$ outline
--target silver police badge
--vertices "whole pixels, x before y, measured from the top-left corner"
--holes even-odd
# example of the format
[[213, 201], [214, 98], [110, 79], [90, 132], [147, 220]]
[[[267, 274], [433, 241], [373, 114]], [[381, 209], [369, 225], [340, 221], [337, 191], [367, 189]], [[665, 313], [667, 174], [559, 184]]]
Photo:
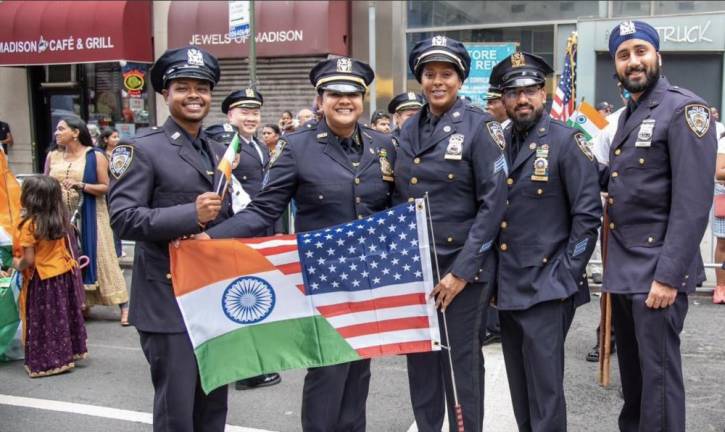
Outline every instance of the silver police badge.
[[246, 88], [248, 89], [245, 89], [245, 96], [249, 98], [255, 98], [255, 93], [253, 89], [250, 88]]
[[134, 151], [134, 147], [129, 145], [120, 145], [115, 147], [112, 153], [109, 169], [114, 178], [118, 179], [125, 173], [132, 163]]
[[191, 48], [187, 50], [187, 64], [191, 65], [200, 66], [204, 65], [203, 55], [201, 51], [195, 48]]
[[698, 138], [702, 138], [706, 133], [710, 126], [710, 110], [706, 106], [699, 104], [693, 104], [691, 105], [687, 105], [685, 109], [685, 114], [688, 127], [693, 131]]
[[630, 21], [625, 21], [621, 23], [619, 27], [620, 35], [627, 35], [632, 34], [636, 32], [636, 30], [634, 22]]
[[653, 134], [656, 121], [655, 119], [645, 119], [641, 124], [638, 132], [637, 139], [635, 143], [635, 147], [651, 147], [651, 142], [653, 138]]
[[503, 129], [499, 122], [491, 121], [486, 124], [486, 125], [490, 135], [494, 139], [495, 143], [499, 146], [502, 151], [505, 149], [505, 139]]
[[344, 73], [351, 73], [352, 71], [352, 63], [350, 58], [342, 57], [344, 58], [339, 58], [337, 61], [337, 72]]
[[450, 136], [447, 148], [443, 159], [452, 160], [462, 160], [462, 155], [464, 138], [464, 134], [454, 134]]
[[447, 40], [446, 36], [438, 35], [433, 37], [431, 42], [433, 46], [441, 46], [445, 47], [447, 44]]

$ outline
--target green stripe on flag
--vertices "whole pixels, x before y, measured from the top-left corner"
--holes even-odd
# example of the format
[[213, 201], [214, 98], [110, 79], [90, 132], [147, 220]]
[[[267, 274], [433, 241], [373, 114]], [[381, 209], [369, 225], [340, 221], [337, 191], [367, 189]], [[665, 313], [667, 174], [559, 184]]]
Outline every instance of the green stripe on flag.
[[14, 338], [18, 327], [20, 323], [19, 318], [18, 309], [15, 301], [14, 294], [9, 282], [10, 278], [2, 278], [0, 281], [0, 357], [7, 349]]
[[329, 323], [323, 316], [311, 317], [279, 321], [244, 327], [217, 337], [202, 344], [195, 351], [203, 389], [207, 394], [220, 386], [242, 379], [290, 369], [330, 365], [360, 360], [360, 356]]

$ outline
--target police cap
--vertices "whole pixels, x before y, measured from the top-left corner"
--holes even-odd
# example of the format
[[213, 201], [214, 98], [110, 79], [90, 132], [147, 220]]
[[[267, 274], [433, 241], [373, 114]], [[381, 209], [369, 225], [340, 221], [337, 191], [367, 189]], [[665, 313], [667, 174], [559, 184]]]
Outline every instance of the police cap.
[[485, 96], [485, 100], [494, 100], [502, 98], [503, 91], [504, 90], [492, 84], [489, 84], [489, 87]]
[[391, 114], [408, 110], [420, 110], [425, 103], [425, 100], [422, 95], [411, 92], [407, 92], [396, 95], [388, 105], [388, 112]]
[[553, 70], [541, 57], [525, 52], [517, 51], [498, 63], [493, 69], [491, 73], [490, 82], [496, 87], [502, 90], [507, 88], [524, 87], [535, 85], [543, 85], [547, 75], [551, 74]]
[[221, 105], [221, 109], [224, 114], [227, 114], [229, 110], [236, 107], [249, 108], [260, 108], [263, 103], [263, 97], [256, 89], [250, 88], [246, 88], [246, 89], [235, 91], [229, 94], [224, 100]]
[[447, 62], [453, 64], [462, 82], [469, 76], [471, 60], [470, 56], [462, 43], [456, 40], [443, 36], [439, 35], [418, 42], [411, 51], [408, 61], [409, 65], [411, 71], [419, 82], [421, 81], [421, 74], [425, 63], [434, 62]]
[[320, 94], [325, 90], [343, 93], [365, 93], [369, 84], [373, 81], [375, 75], [372, 69], [368, 64], [353, 58], [343, 57], [333, 59], [323, 60], [313, 67], [309, 75], [310, 81]]
[[156, 61], [152, 66], [150, 70], [151, 82], [156, 92], [161, 93], [168, 85], [171, 80], [181, 78], [191, 78], [208, 81], [212, 87], [218, 83], [221, 74], [219, 64], [217, 58], [208, 52], [198, 47], [190, 46], [182, 48], [168, 50], [160, 57]]
[[231, 124], [227, 123], [221, 123], [219, 124], [215, 124], [208, 127], [204, 130], [207, 136], [214, 140], [227, 146], [230, 144], [233, 138], [236, 133], [236, 129]]

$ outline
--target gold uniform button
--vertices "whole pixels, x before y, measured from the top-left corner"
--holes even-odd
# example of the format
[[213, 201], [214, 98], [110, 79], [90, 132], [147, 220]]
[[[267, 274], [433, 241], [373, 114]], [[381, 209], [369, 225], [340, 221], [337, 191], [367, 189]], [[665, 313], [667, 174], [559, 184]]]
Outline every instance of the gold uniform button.
[[416, 177], [412, 177], [410, 181], [410, 183], [414, 185], [418, 183], [418, 179]]
[[543, 189], [539, 188], [538, 190], [537, 188], [537, 193], [538, 195], [542, 195], [543, 193]]
[[454, 174], [450, 173], [448, 175], [448, 179], [452, 180], [455, 177]]
[[478, 281], [479, 279], [478, 275], [477, 277], [476, 275], [474, 278], [474, 281]]
[[508, 247], [506, 243], [501, 243], [499, 247], [501, 251], [507, 251], [508, 249]]
[[511, 178], [507, 178], [506, 182], [507, 182], [508, 185], [512, 185], [514, 182], [515, 181]]
[[613, 171], [615, 172], [612, 172], [611, 176], [614, 178], [618, 177], [618, 175], [619, 175], [617, 171]]
[[640, 158], [639, 160], [639, 164], [642, 165], [644, 165], [645, 161], [645, 159], [644, 158]]
[[172, 275], [169, 273], [167, 273], [166, 276], [167, 279], [170, 280], [172, 279]]
[[415, 163], [413, 164], [419, 164], [421, 163], [421, 159], [419, 157], [415, 157], [417, 158], [414, 158], [413, 162]]
[[355, 202], [359, 204], [360, 202], [361, 204], [361, 199], [360, 197], [356, 197], [355, 200]]
[[363, 219], [363, 215], [358, 215], [358, 219]]
[[410, 203], [414, 203], [415, 199], [416, 198], [410, 197], [408, 199], [409, 204]]
[[649, 243], [653, 243], [654, 241], [654, 237], [650, 236], [650, 238], [649, 236], [647, 240], [648, 242]]
[[608, 198], [608, 203], [611, 205], [615, 204], [614, 203], [614, 199], [611, 197]]
[[617, 148], [614, 152], [615, 155], [620, 155], [621, 153], [621, 149], [619, 148]]
[[324, 198], [324, 196], [323, 195], [319, 195], [318, 198], [319, 200], [323, 200]]
[[506, 229], [508, 225], [507, 222], [508, 221], [503, 221], [500, 223], [500, 227], [503, 229]]
[[542, 263], [546, 264], [547, 262], [548, 264], [548, 259], [549, 258], [545, 257], [542, 259]]
[[360, 184], [360, 178], [356, 177], [354, 181], [355, 181], [355, 184]]
[[452, 243], [454, 239], [452, 238], [454, 237], [448, 237], [447, 240], [448, 243]]
[[243, 176], [243, 180], [247, 180], [247, 176]]
[[615, 228], [615, 224], [612, 222], [610, 222], [609, 227], [612, 230], [616, 229]]

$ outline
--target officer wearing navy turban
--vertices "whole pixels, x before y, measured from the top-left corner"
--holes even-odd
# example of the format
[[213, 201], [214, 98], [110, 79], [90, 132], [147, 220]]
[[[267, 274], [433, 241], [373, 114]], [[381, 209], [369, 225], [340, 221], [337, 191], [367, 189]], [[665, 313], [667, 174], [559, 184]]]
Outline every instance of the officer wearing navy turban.
[[615, 27], [610, 34], [609, 46], [618, 79], [632, 97], [622, 115], [610, 149], [607, 181], [609, 225], [607, 237], [608, 253], [605, 263], [603, 290], [612, 294], [612, 318], [615, 332], [624, 403], [618, 420], [622, 432], [646, 431], [685, 431], [685, 398], [680, 349], [680, 337], [688, 307], [687, 294], [693, 292], [700, 279], [699, 245], [706, 228], [712, 200], [716, 153], [715, 129], [706, 101], [690, 91], [671, 84], [660, 72], [659, 38], [655, 29], [643, 21], [625, 21]]
[[113, 151], [110, 164], [111, 186], [109, 199], [112, 226], [122, 239], [136, 241], [132, 283], [133, 295], [130, 308], [130, 322], [138, 329], [142, 349], [149, 364], [154, 391], [153, 424], [154, 431], [224, 431], [227, 411], [227, 387], [223, 386], [205, 395], [201, 389], [194, 351], [174, 295], [170, 272], [169, 244], [176, 239], [198, 233], [232, 215], [229, 199], [222, 200], [213, 190], [219, 182], [221, 173], [214, 168], [226, 149], [210, 137], [200, 128], [211, 106], [211, 92], [221, 76], [217, 59], [205, 50], [195, 47], [167, 50], [153, 65], [150, 72], [152, 85], [157, 92], [162, 94], [169, 108], [170, 116], [163, 125], [139, 131], [132, 145], [119, 145]]
[[[449, 354], [444, 351], [408, 355], [407, 360], [411, 400], [418, 431], [441, 431], [447, 401], [450, 430], [456, 430], [456, 413], [454, 409], [454, 384], [462, 410], [465, 431], [482, 431], [484, 415], [484, 365], [479, 336], [482, 304], [488, 302], [495, 268], [493, 246], [506, 205], [506, 162], [503, 152], [505, 146], [502, 127], [492, 116], [458, 97], [458, 91], [470, 71], [470, 56], [462, 43], [444, 36], [437, 36], [418, 42], [409, 55], [410, 70], [421, 84], [427, 102], [420, 111], [407, 121], [401, 131], [395, 168], [395, 186], [394, 203], [410, 202], [428, 196], [440, 272], [434, 292], [439, 308], [446, 311]], [[451, 379], [451, 367], [455, 374], [455, 384]]]

